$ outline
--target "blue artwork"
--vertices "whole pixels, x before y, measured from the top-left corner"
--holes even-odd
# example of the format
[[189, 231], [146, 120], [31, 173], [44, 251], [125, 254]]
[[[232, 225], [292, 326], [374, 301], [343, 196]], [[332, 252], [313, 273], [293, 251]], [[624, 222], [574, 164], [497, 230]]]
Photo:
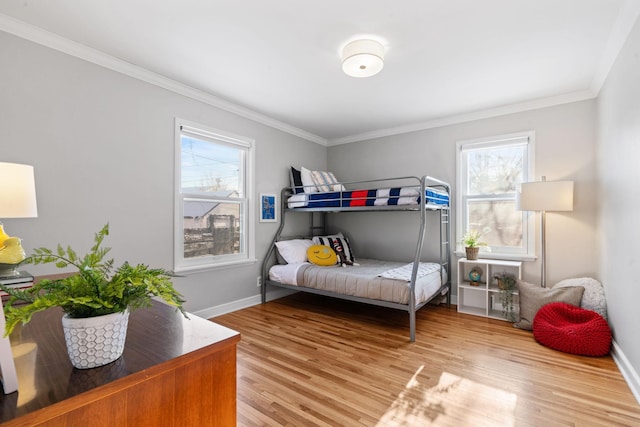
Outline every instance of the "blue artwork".
[[260, 221], [265, 222], [275, 222], [277, 218], [276, 217], [276, 196], [269, 194], [261, 194], [261, 212]]

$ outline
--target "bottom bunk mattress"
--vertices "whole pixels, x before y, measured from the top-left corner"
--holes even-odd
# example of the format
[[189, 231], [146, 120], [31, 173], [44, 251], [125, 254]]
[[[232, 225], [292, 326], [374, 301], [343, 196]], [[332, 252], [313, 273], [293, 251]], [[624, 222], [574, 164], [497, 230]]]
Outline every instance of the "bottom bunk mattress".
[[[303, 288], [311, 288], [339, 294], [372, 299], [401, 304], [408, 304], [409, 300], [411, 265], [403, 262], [384, 261], [358, 258], [358, 265], [343, 267], [337, 265], [328, 267], [315, 265], [307, 262], [297, 264], [277, 265], [272, 266], [269, 272], [270, 280]], [[421, 262], [415, 288], [416, 304], [420, 304], [428, 301], [440, 290], [442, 284], [446, 282], [446, 269], [441, 278], [440, 264]]]

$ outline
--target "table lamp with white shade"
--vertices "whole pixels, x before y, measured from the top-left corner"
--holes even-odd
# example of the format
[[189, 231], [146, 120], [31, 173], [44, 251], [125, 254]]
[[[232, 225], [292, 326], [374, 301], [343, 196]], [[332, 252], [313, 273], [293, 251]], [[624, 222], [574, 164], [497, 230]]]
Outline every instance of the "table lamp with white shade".
[[[37, 212], [34, 171], [32, 166], [20, 164], [0, 162], [0, 219], [7, 218], [30, 218], [37, 217]], [[0, 313], [0, 370], [4, 393], [8, 394], [18, 390], [18, 380], [9, 338], [4, 336], [5, 322], [4, 313]], [[21, 246], [19, 238], [8, 236], [0, 222], [0, 276], [10, 276], [19, 274], [17, 268], [19, 264], [24, 258], [24, 251]], [[2, 305], [0, 300], [0, 310]]]
[[[33, 166], [21, 164], [0, 162], [0, 220], [12, 218], [32, 218], [37, 217], [37, 209], [34, 172]], [[24, 258], [24, 254], [18, 237], [9, 237], [4, 228], [0, 222], [0, 276], [18, 275], [17, 267]]]
[[519, 210], [526, 211], [537, 211], [541, 212], [541, 286], [546, 288], [545, 246], [546, 248], [546, 212], [551, 211], [573, 211], [573, 197], [574, 181], [546, 181], [544, 175], [541, 181], [524, 183], [521, 184], [519, 196]]

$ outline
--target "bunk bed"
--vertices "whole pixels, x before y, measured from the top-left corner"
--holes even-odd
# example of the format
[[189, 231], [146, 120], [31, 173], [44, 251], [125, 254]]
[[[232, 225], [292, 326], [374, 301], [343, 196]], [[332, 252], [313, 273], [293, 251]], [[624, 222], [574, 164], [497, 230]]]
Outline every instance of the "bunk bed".
[[[271, 286], [365, 303], [407, 311], [410, 322], [410, 342], [415, 341], [416, 323], [416, 311], [433, 300], [446, 296], [446, 303], [450, 304], [451, 292], [450, 267], [451, 263], [450, 184], [429, 176], [407, 176], [355, 182], [337, 182], [329, 180], [325, 185], [316, 185], [313, 191], [306, 191], [298, 182], [282, 189], [280, 201], [280, 223], [262, 265], [263, 285], [261, 291], [262, 303], [266, 302], [267, 287]], [[419, 227], [413, 260], [409, 263], [372, 260], [356, 258], [353, 264], [348, 241], [341, 233], [327, 235], [327, 214], [343, 212], [369, 212], [373, 211], [394, 211], [413, 212], [419, 216]], [[307, 262], [299, 252], [312, 244], [324, 243], [323, 238], [335, 238], [346, 247], [344, 260], [349, 266], [321, 267]], [[310, 215], [310, 230], [308, 236], [282, 236], [286, 219], [291, 214], [306, 213]], [[439, 260], [432, 262], [420, 261], [426, 236], [439, 240]], [[426, 233], [427, 215], [433, 212], [439, 215], [439, 231]], [[288, 262], [283, 257], [282, 248], [300, 246], [295, 256], [289, 256]]]

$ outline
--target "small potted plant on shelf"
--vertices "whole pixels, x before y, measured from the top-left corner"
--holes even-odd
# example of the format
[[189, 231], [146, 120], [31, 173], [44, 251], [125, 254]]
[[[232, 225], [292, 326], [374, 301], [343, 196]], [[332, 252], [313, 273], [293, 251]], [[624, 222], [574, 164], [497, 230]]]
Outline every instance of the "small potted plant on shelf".
[[504, 318], [512, 322], [516, 321], [515, 314], [514, 292], [517, 288], [517, 282], [516, 277], [512, 274], [504, 272], [494, 275], [499, 290], [498, 294], [500, 303], [502, 307], [502, 313]]
[[[4, 309], [6, 320], [5, 336], [9, 335], [19, 323], [27, 324], [35, 313], [54, 307], [61, 307], [64, 312], [62, 323], [68, 351], [73, 366], [83, 369], [101, 366], [116, 360], [122, 355], [130, 311], [143, 307], [152, 306], [152, 297], [159, 297], [187, 317], [182, 306], [184, 301], [173, 285], [167, 271], [142, 264], [134, 266], [126, 262], [114, 270], [112, 260], [103, 260], [111, 248], [102, 248], [101, 244], [110, 231], [107, 223], [94, 237], [94, 244], [89, 253], [80, 258], [71, 247], [63, 248], [59, 243], [56, 251], [45, 248], [38, 248], [24, 261], [35, 265], [53, 263], [59, 268], [74, 266], [78, 271], [58, 279], [42, 280], [29, 289], [21, 290], [0, 286], [10, 297]], [[13, 303], [27, 303], [18, 305]]]
[[486, 243], [479, 240], [483, 234], [474, 229], [470, 229], [464, 236], [462, 242], [465, 246], [466, 258], [469, 260], [478, 260], [479, 246], [486, 246]]

